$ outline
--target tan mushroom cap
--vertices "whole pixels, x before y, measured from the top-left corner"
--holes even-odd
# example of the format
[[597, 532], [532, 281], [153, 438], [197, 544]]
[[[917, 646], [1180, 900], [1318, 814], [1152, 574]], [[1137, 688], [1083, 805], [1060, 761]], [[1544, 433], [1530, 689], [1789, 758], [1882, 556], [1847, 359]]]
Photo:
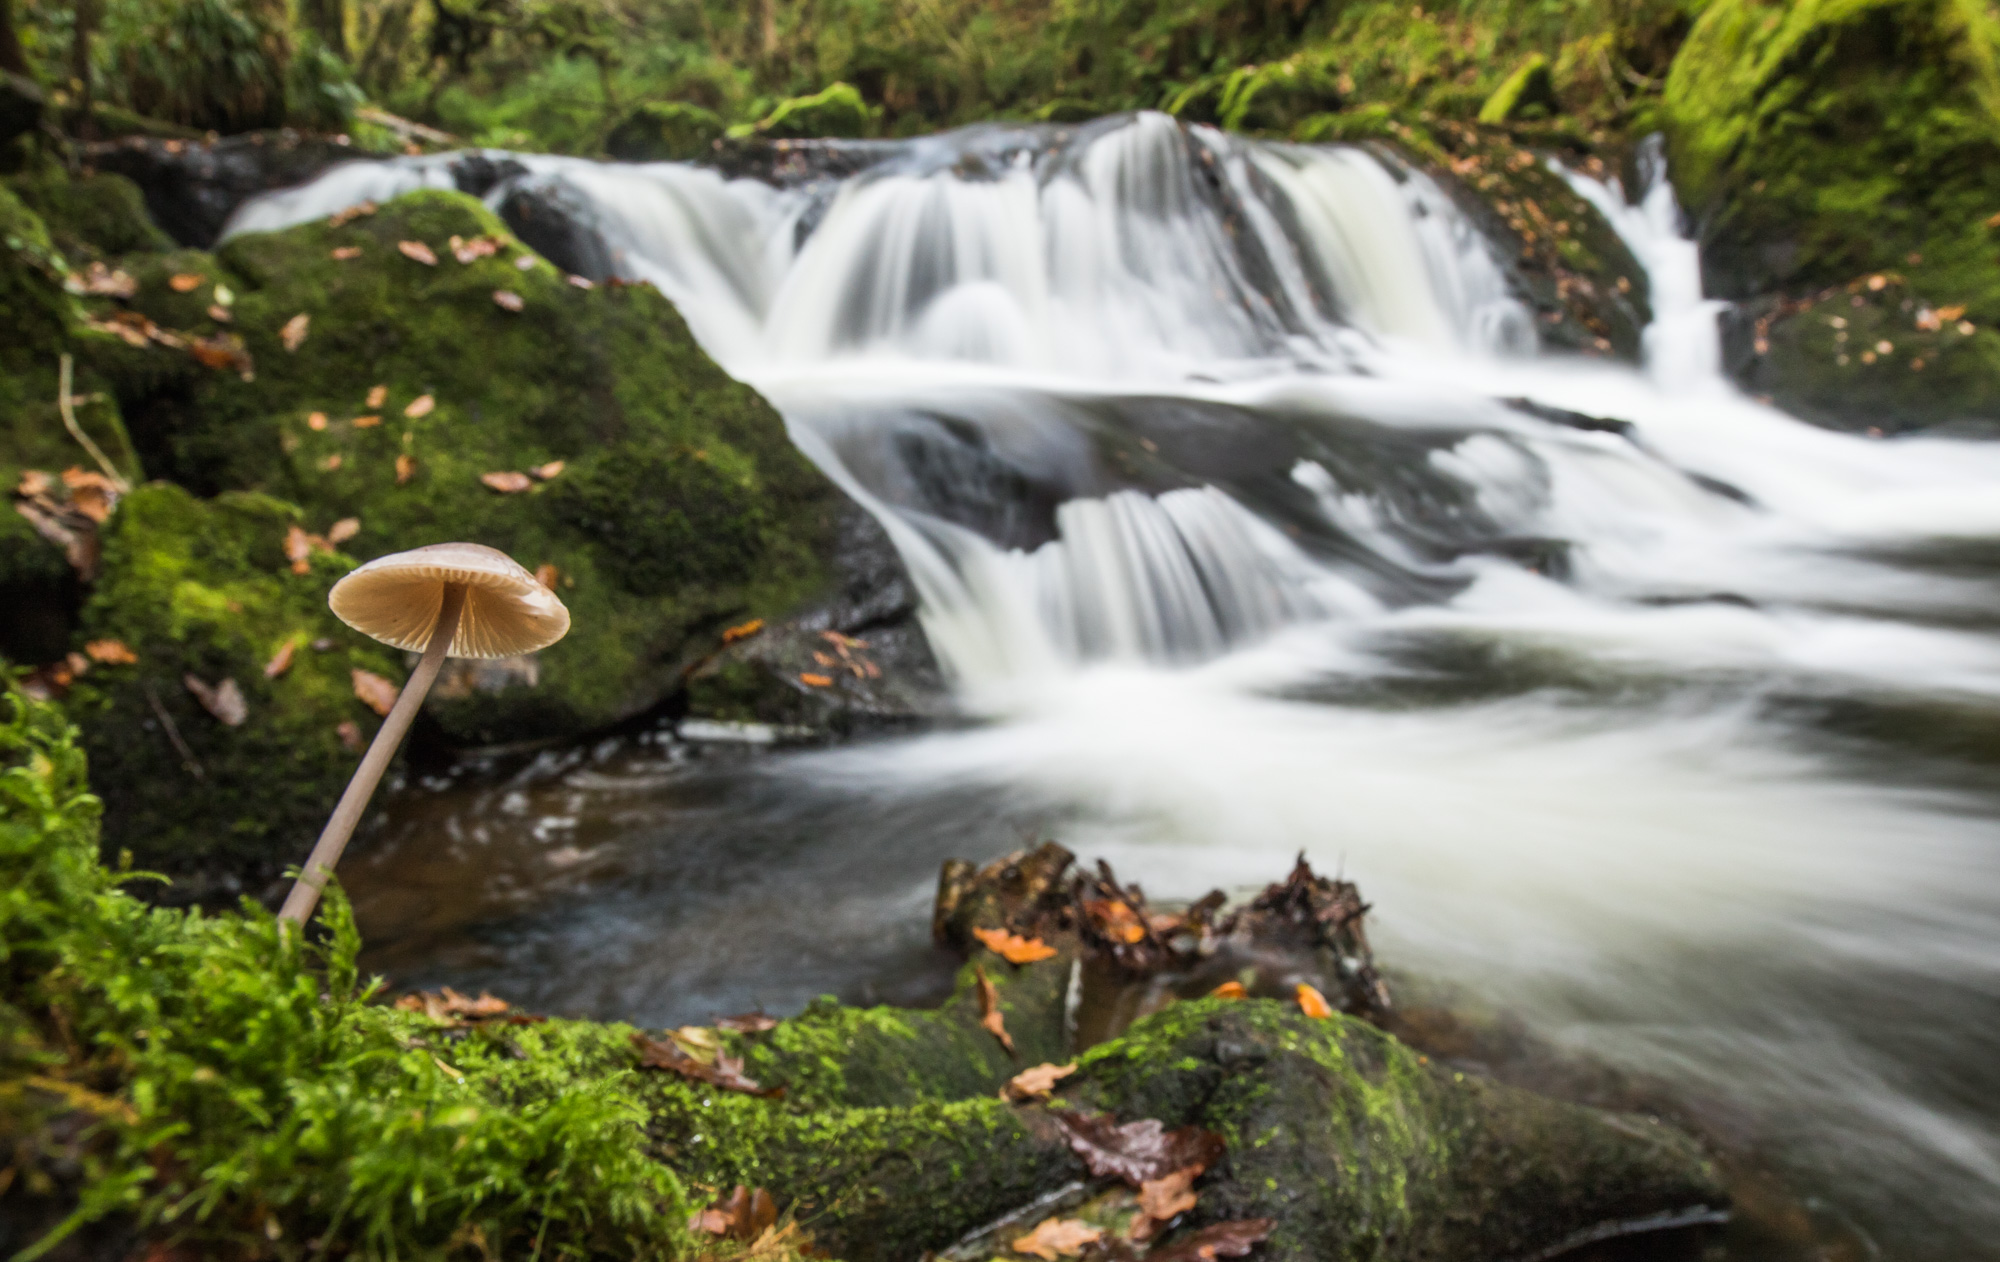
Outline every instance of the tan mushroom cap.
[[504, 658], [536, 651], [560, 640], [570, 628], [570, 614], [562, 602], [529, 571], [499, 550], [473, 543], [443, 543], [383, 556], [354, 569], [334, 586], [329, 596], [330, 609], [349, 626], [393, 647], [422, 652], [436, 627], [446, 583], [460, 583], [467, 586], [466, 604], [447, 656], [480, 659]]

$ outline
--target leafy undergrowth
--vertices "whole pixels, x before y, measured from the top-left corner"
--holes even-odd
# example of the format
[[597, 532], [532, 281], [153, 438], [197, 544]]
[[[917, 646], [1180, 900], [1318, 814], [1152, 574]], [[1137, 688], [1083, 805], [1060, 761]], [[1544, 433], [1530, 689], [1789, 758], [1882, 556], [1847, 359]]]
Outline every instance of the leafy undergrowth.
[[522, 1032], [543, 1071], [511, 1078], [504, 1101], [470, 1083], [453, 1049], [425, 1047], [426, 1017], [375, 1004], [353, 963], [360, 943], [345, 901], [329, 890], [324, 942], [303, 945], [254, 904], [223, 917], [152, 908], [124, 891], [134, 874], [108, 870], [97, 861], [98, 802], [86, 791], [84, 759], [59, 711], [10, 687], [0, 706], [0, 1144], [0, 1253], [17, 1257], [118, 1256], [146, 1240], [166, 1247], [152, 1256], [194, 1258], [668, 1256], [686, 1236], [685, 1196], [671, 1171], [643, 1156], [643, 1113], [615, 1075], [577, 1075], [561, 1022]]

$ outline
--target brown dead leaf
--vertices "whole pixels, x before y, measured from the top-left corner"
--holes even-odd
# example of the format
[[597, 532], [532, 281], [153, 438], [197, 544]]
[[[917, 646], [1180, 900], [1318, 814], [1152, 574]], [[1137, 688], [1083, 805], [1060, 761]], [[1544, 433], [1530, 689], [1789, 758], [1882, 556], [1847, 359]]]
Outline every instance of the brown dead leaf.
[[1146, 935], [1145, 925], [1127, 903], [1118, 899], [1092, 899], [1084, 901], [1084, 909], [1100, 932], [1113, 941], [1131, 944], [1141, 941]]
[[380, 414], [368, 414], [354, 418], [352, 424], [355, 429], [365, 429], [377, 427], [383, 422]]
[[1247, 989], [1241, 981], [1232, 979], [1217, 986], [1206, 996], [1211, 998], [1232, 999], [1242, 999], [1247, 997]]
[[318, 466], [322, 471], [329, 472], [339, 471], [344, 462], [344, 458], [340, 453], [335, 453], [324, 458], [319, 462]]
[[414, 458], [407, 454], [399, 454], [395, 459], [396, 485], [405, 485], [410, 481], [414, 473], [416, 465]]
[[314, 412], [308, 415], [307, 422], [308, 428], [316, 432], [323, 432], [328, 426], [328, 416], [323, 412]]
[[326, 537], [329, 544], [337, 545], [359, 534], [361, 527], [360, 519], [355, 517], [339, 519], [330, 527]]
[[694, 1216], [690, 1225], [695, 1230], [745, 1243], [752, 1243], [775, 1225], [778, 1215], [776, 1204], [770, 1193], [761, 1187], [751, 1190], [739, 1184], [731, 1192]]
[[1011, 1055], [1015, 1052], [1014, 1043], [1004, 1025], [1004, 1017], [1000, 1009], [997, 991], [982, 969], [976, 969], [978, 1001], [981, 1025], [991, 1033]]
[[1330, 1017], [1333, 1011], [1322, 992], [1309, 984], [1301, 982], [1296, 986], [1296, 996], [1299, 1007], [1305, 1016], [1316, 1019], [1322, 1019]]
[[[1197, 1167], [1187, 1167], [1167, 1174], [1158, 1179], [1145, 1181], [1140, 1188], [1140, 1209], [1145, 1218], [1161, 1225], [1196, 1206], [1198, 1197], [1192, 1190], [1192, 1184], [1201, 1172]], [[1135, 1231], [1135, 1238], [1146, 1239]]]
[[716, 1028], [747, 1034], [763, 1033], [775, 1028], [779, 1023], [777, 1018], [759, 1012], [719, 1018], [715, 1022]]
[[29, 498], [46, 494], [54, 483], [52, 477], [44, 471], [35, 469], [24, 469], [15, 493], [19, 496]]
[[388, 395], [388, 387], [384, 384], [379, 384], [372, 387], [366, 396], [365, 407], [370, 410], [379, 409], [385, 405]]
[[336, 261], [350, 261], [361, 256], [363, 252], [362, 248], [358, 246], [338, 247], [330, 252], [330, 257]]
[[93, 522], [101, 525], [109, 518], [118, 498], [118, 487], [105, 475], [73, 467], [63, 473], [62, 480], [67, 489], [72, 506]]
[[1173, 1244], [1148, 1254], [1148, 1262], [1215, 1262], [1215, 1259], [1244, 1257], [1269, 1237], [1275, 1225], [1274, 1220], [1266, 1218], [1226, 1222], [1208, 1226]]
[[584, 290], [591, 290], [595, 288], [595, 282], [583, 276], [571, 274], [566, 279], [571, 286]]
[[357, 752], [363, 748], [362, 734], [358, 725], [351, 720], [344, 720], [336, 726], [336, 734], [344, 747], [351, 751]]
[[1019, 1072], [1004, 1085], [1001, 1092], [1003, 1098], [1019, 1101], [1047, 1098], [1052, 1092], [1056, 1083], [1074, 1073], [1077, 1066], [1073, 1062], [1066, 1065], [1046, 1063]]
[[205, 310], [208, 317], [215, 322], [225, 324], [233, 323], [234, 317], [230, 309], [220, 304], [212, 304]]
[[556, 460], [529, 469], [530, 474], [539, 480], [548, 481], [560, 475], [566, 467], [566, 461]]
[[719, 1054], [712, 1065], [691, 1056], [673, 1041], [657, 1041], [639, 1033], [631, 1035], [632, 1044], [639, 1050], [641, 1067], [662, 1069], [719, 1087], [749, 1094], [775, 1098], [782, 1095], [783, 1087], [767, 1089], [742, 1073], [743, 1060]]
[[1041, 1222], [1030, 1233], [1013, 1239], [1010, 1247], [1014, 1252], [1034, 1256], [1051, 1262], [1060, 1257], [1079, 1257], [1084, 1251], [1085, 1247], [1103, 1240], [1103, 1231], [1080, 1219], [1060, 1219], [1052, 1217]]
[[189, 353], [203, 366], [213, 369], [234, 369], [240, 373], [252, 372], [252, 360], [240, 337], [230, 332], [208, 338], [190, 338], [186, 344]]
[[999, 955], [1011, 964], [1021, 965], [1054, 957], [1058, 952], [1039, 938], [1022, 937], [1000, 929], [973, 929], [973, 934], [990, 950]]
[[553, 590], [560, 576], [559, 567], [551, 563], [545, 563], [537, 567], [535, 574], [536, 581], [548, 589]]
[[357, 219], [375, 214], [379, 208], [377, 204], [371, 200], [344, 209], [329, 216], [328, 221], [331, 227], [339, 228]]
[[266, 678], [274, 679], [284, 674], [291, 666], [298, 644], [297, 639], [287, 639], [262, 669]]
[[73, 294], [128, 300], [136, 296], [138, 289], [137, 280], [121, 269], [114, 269], [101, 262], [92, 262], [83, 270], [71, 273], [65, 280], [64, 287]]
[[765, 622], [762, 618], [753, 620], [728, 628], [723, 633], [721, 641], [725, 644], [733, 643], [757, 634], [764, 628]]
[[823, 674], [813, 673], [801, 673], [798, 677], [801, 683], [811, 687], [824, 688], [832, 685], [834, 681], [832, 677]]
[[308, 313], [299, 313], [294, 316], [282, 327], [280, 335], [283, 346], [289, 352], [296, 352], [305, 341], [309, 333], [311, 318]]
[[434, 251], [425, 242], [405, 240], [398, 243], [398, 249], [405, 256], [426, 266], [436, 266], [438, 259]]
[[1066, 1131], [1070, 1147], [1085, 1163], [1095, 1177], [1117, 1177], [1136, 1189], [1178, 1170], [1193, 1169], [1197, 1174], [1209, 1168], [1224, 1154], [1224, 1139], [1214, 1132], [1191, 1126], [1168, 1131], [1158, 1119], [1145, 1119], [1120, 1125], [1112, 1115], [1059, 1111], [1053, 1115]]
[[359, 668], [351, 668], [351, 678], [354, 695], [378, 714], [386, 717], [401, 692], [398, 686], [381, 676]]
[[180, 273], [172, 276], [169, 280], [169, 286], [175, 293], [188, 293], [199, 287], [205, 279], [204, 275], [199, 273]]
[[209, 685], [190, 672], [182, 677], [185, 687], [211, 715], [226, 726], [233, 728], [242, 725], [247, 719], [247, 705], [239, 687], [233, 679], [226, 678], [217, 685]]
[[530, 253], [525, 253], [514, 259], [514, 265], [516, 269], [524, 272], [532, 269], [535, 265], [537, 255]]
[[122, 665], [135, 664], [139, 658], [123, 641], [116, 639], [100, 639], [87, 642], [84, 647], [84, 652], [92, 661], [105, 665]]
[[310, 571], [310, 557], [314, 549], [312, 542], [314, 537], [297, 525], [288, 526], [283, 547], [285, 556], [291, 563], [292, 573], [302, 575]]
[[494, 290], [492, 296], [492, 300], [496, 305], [509, 312], [518, 313], [524, 310], [525, 303], [521, 295], [509, 290]]
[[483, 473], [479, 480], [490, 489], [505, 494], [512, 494], [526, 491], [533, 483], [527, 475], [519, 472], [505, 471]]
[[405, 407], [404, 414], [408, 419], [419, 419], [430, 414], [436, 407], [435, 397], [428, 393], [418, 397]]

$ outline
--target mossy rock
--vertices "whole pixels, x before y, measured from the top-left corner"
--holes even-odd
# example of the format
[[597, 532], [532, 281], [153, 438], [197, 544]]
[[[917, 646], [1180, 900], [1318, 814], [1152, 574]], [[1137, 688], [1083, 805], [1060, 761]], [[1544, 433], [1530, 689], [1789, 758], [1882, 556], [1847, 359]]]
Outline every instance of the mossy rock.
[[6, 184], [47, 226], [53, 244], [73, 261], [172, 248], [172, 242], [149, 218], [138, 186], [124, 176], [99, 173], [72, 179], [58, 168], [49, 168], [9, 179]]
[[[234, 239], [212, 258], [182, 252], [145, 261], [136, 305], [165, 326], [219, 333], [201, 312], [217, 279], [235, 290], [233, 329], [255, 360], [254, 380], [232, 371], [200, 372], [188, 385], [138, 386], [126, 406], [152, 470], [200, 492], [263, 490], [298, 505], [315, 528], [348, 516], [362, 523], [348, 550], [362, 559], [438, 540], [463, 539], [494, 545], [532, 568], [551, 564], [574, 620], [571, 635], [522, 669], [445, 680], [427, 710], [445, 739], [461, 744], [569, 737], [644, 711], [676, 690], [684, 667], [712, 648], [723, 625], [790, 609], [825, 585], [824, 554], [842, 498], [791, 445], [777, 416], [755, 392], [727, 377], [694, 343], [673, 305], [649, 286], [581, 288], [525, 251], [480, 203], [459, 193], [421, 191], [342, 227], [321, 223]], [[563, 466], [516, 495], [483, 485], [482, 474], [546, 469]], [[451, 255], [450, 237], [502, 241], [498, 255], [461, 265]], [[300, 315], [310, 322], [303, 344], [287, 351], [281, 330]], [[183, 295], [166, 283], [175, 271], [202, 273], [203, 287]], [[425, 242], [441, 261], [428, 266], [401, 253], [399, 242]], [[496, 291], [520, 296], [520, 313], [498, 305]], [[333, 250], [359, 249], [359, 258], [333, 259]]]
[[1489, 96], [1479, 109], [1478, 122], [1495, 125], [1526, 118], [1547, 118], [1561, 113], [1547, 56], [1538, 53], [1532, 55]]
[[[178, 902], [265, 892], [287, 864], [301, 861], [380, 718], [356, 697], [352, 672], [359, 668], [401, 683], [404, 656], [344, 627], [326, 607], [326, 592], [355, 562], [335, 552], [313, 554], [305, 574], [296, 574], [284, 551], [289, 527], [331, 525], [259, 493], [230, 492], [206, 502], [171, 484], [155, 483], [125, 496], [104, 528], [102, 572], [83, 611], [81, 640], [116, 639], [137, 655], [134, 665], [97, 665], [72, 688], [67, 707], [80, 723], [105, 809], [109, 846], [131, 851], [138, 866], [167, 873], [181, 881], [168, 897]], [[184, 680], [189, 674], [212, 687], [232, 679], [246, 703], [246, 719], [231, 727], [202, 707]], [[290, 667], [269, 678], [264, 668], [290, 646]]]
[[624, 161], [689, 161], [709, 156], [726, 127], [723, 119], [713, 111], [689, 102], [670, 101], [644, 103], [616, 125], [605, 141], [606, 153]]
[[752, 134], [770, 139], [858, 138], [867, 136], [875, 132], [879, 111], [870, 107], [856, 88], [844, 82], [835, 82], [817, 93], [783, 100], [753, 127]]

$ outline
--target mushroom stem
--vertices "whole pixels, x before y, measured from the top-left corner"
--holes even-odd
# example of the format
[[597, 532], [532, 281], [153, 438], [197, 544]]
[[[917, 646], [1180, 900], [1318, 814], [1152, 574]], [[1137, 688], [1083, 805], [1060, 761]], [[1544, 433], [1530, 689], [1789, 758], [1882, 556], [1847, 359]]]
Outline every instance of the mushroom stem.
[[418, 665], [404, 686], [344, 792], [279, 913], [279, 922], [302, 926], [312, 915], [323, 889], [370, 800], [372, 794], [422, 704], [455, 637], [468, 590], [463, 583], [445, 584], [438, 620]]

